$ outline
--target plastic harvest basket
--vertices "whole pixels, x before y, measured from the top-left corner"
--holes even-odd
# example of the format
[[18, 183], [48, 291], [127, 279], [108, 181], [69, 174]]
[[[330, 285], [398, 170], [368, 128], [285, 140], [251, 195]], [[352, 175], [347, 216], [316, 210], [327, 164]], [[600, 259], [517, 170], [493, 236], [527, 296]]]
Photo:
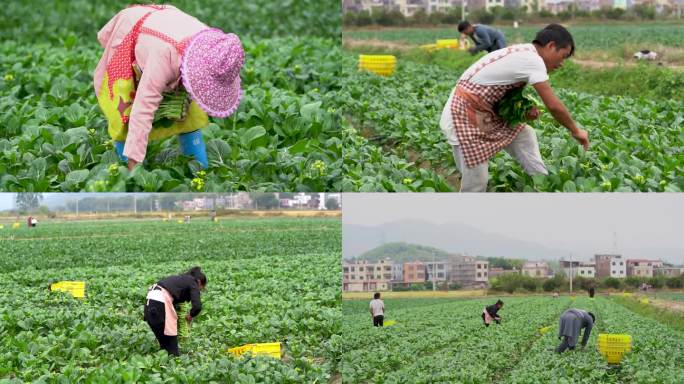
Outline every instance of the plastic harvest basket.
[[269, 343], [247, 344], [242, 346], [229, 349], [228, 352], [232, 354], [237, 357], [240, 357], [248, 353], [252, 355], [265, 355], [273, 357], [277, 359], [281, 358], [281, 342], [272, 342], [274, 343]]
[[59, 281], [61, 282], [54, 283], [50, 285], [50, 291], [59, 291], [71, 293], [73, 297], [78, 298], [85, 298], [85, 281]]
[[391, 55], [359, 55], [359, 62], [358, 66], [359, 70], [366, 70], [379, 75], [384, 76], [388, 76], [393, 74], [396, 68], [396, 64], [397, 60], [395, 56]]
[[459, 45], [459, 40], [457, 39], [440, 39], [436, 41], [436, 44], [439, 49], [448, 48], [453, 49], [457, 49]]
[[599, 351], [609, 364], [619, 364], [625, 353], [630, 351], [632, 339], [630, 335], [622, 334], [599, 334], [598, 347]]

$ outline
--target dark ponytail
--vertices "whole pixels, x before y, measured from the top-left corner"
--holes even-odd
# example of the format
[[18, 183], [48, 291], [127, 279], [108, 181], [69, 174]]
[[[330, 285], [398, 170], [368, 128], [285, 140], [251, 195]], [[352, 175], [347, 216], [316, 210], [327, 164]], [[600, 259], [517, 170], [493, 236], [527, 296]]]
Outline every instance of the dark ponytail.
[[206, 286], [207, 282], [206, 275], [202, 272], [201, 268], [196, 266], [196, 267], [191, 268], [187, 273], [187, 274], [191, 275], [194, 279], [199, 281], [203, 286]]

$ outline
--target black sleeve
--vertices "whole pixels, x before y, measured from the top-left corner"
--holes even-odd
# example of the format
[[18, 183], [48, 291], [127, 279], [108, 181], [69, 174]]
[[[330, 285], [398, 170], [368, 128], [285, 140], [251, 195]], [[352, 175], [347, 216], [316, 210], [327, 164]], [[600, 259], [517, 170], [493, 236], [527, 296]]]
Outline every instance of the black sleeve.
[[496, 305], [492, 305], [485, 308], [491, 317], [497, 317], [498, 307], [497, 309]]
[[192, 306], [190, 312], [190, 316], [194, 318], [200, 313], [202, 309], [202, 305], [201, 300], [199, 287], [198, 287], [197, 283], [193, 283], [190, 289], [190, 293]]

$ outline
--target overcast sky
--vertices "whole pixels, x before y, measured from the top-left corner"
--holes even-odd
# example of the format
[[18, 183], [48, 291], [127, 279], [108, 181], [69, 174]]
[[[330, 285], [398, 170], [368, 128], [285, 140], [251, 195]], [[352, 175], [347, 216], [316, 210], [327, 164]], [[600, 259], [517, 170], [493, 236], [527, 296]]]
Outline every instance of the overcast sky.
[[436, 224], [461, 223], [484, 231], [535, 242], [550, 248], [566, 250], [576, 254], [588, 254], [613, 250], [613, 232], [617, 234], [618, 251], [628, 253], [637, 253], [644, 249], [674, 249], [677, 256], [667, 258], [672, 262], [684, 263], [684, 243], [682, 239], [684, 216], [684, 193], [641, 194], [633, 193], [591, 194], [451, 194], [387, 194], [367, 194], [345, 193], [343, 197], [343, 225], [351, 224], [368, 226], [410, 219], [418, 219]]

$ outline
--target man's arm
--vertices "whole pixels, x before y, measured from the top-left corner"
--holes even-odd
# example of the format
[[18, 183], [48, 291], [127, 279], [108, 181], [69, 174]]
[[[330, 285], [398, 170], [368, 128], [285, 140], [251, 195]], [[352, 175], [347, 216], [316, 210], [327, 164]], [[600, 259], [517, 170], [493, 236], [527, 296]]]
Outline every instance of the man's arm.
[[533, 86], [545, 105], [556, 121], [560, 123], [568, 129], [573, 137], [587, 150], [589, 146], [588, 132], [578, 127], [567, 109], [554, 93], [548, 81], [544, 81], [533, 85]]
[[474, 35], [478, 38], [475, 40], [476, 46], [471, 49], [471, 53], [476, 53], [480, 51], [486, 50], [492, 45], [492, 41], [490, 38], [489, 34], [486, 30], [479, 32], [475, 29]]

